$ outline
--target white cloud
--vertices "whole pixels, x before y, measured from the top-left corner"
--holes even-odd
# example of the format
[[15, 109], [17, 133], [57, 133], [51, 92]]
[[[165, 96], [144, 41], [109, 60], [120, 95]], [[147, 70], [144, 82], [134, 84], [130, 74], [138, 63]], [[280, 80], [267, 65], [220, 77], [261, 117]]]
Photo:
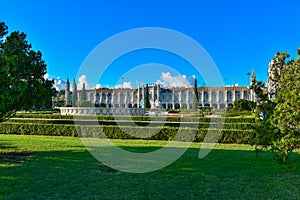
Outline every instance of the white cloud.
[[59, 77], [52, 78], [51, 75], [50, 76], [47, 72], [44, 76], [44, 78], [48, 80], [52, 80], [53, 78], [54, 82], [54, 86], [53, 84], [54, 87], [57, 91], [64, 90], [66, 85], [66, 82]]
[[44, 79], [49, 80], [50, 76], [47, 72], [44, 76]]
[[66, 82], [60, 79], [60, 77], [56, 77], [58, 78], [54, 78], [54, 86], [57, 91], [64, 90], [66, 86]]
[[102, 88], [102, 85], [100, 84], [96, 84], [95, 87], [92, 87], [96, 89]]
[[171, 76], [173, 75], [169, 72], [163, 72], [159, 81], [158, 79], [156, 83], [158, 83], [162, 85], [164, 87], [174, 88], [175, 87], [191, 87], [191, 85], [188, 80], [187, 76], [185, 75]]
[[127, 88], [132, 89], [133, 87], [132, 88], [132, 83], [130, 82], [124, 82], [123, 85], [121, 84], [116, 85], [114, 88]]
[[77, 86], [77, 89], [80, 90], [83, 88], [83, 82], [85, 85], [85, 89], [91, 89], [91, 88], [87, 80], [87, 76], [85, 75], [81, 75], [78, 80], [79, 82]]

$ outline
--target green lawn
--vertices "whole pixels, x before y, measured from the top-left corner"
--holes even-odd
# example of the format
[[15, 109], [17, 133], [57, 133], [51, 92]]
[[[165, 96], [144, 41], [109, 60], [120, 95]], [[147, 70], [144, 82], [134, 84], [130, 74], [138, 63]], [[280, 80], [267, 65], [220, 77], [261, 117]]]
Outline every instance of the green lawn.
[[[133, 174], [108, 170], [89, 154], [78, 138], [64, 137], [32, 136], [0, 135], [0, 199], [300, 199], [300, 155], [295, 153], [291, 158], [296, 162], [297, 168], [292, 163], [281, 165], [272, 159], [271, 153], [264, 152], [257, 159], [251, 146], [243, 145], [218, 145], [208, 156], [203, 159], [198, 158], [200, 144], [195, 144], [179, 159], [171, 165], [158, 171], [142, 174]], [[163, 141], [142, 141], [117, 140], [113, 142], [123, 147], [138, 152], [146, 152], [162, 146], [167, 143]]]

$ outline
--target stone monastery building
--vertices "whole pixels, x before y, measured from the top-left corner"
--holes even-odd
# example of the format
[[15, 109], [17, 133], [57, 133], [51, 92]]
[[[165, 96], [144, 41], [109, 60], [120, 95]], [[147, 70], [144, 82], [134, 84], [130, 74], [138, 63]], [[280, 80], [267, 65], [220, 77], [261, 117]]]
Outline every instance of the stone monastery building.
[[[145, 108], [143, 103], [146, 90], [146, 84], [134, 89], [122, 88], [112, 89], [104, 88], [85, 90], [83, 85], [83, 90], [77, 90], [75, 79], [72, 86], [72, 93], [70, 90], [70, 83], [67, 78], [65, 95], [66, 99], [66, 106], [72, 105], [72, 95], [77, 95], [77, 102], [81, 102], [82, 92], [85, 92], [86, 100], [100, 107], [107, 108]], [[242, 99], [251, 100], [255, 102], [256, 98], [254, 92], [246, 86], [227, 86], [225, 87], [197, 87], [197, 93], [199, 102], [199, 106], [206, 107], [211, 107], [214, 109], [224, 109], [228, 107], [233, 107], [233, 104], [236, 99]], [[194, 88], [166, 88], [162, 87], [158, 84], [148, 85], [149, 96], [149, 100], [152, 108], [175, 109], [188, 110], [192, 109], [194, 94]], [[250, 85], [256, 81], [256, 77], [253, 70], [250, 80]]]

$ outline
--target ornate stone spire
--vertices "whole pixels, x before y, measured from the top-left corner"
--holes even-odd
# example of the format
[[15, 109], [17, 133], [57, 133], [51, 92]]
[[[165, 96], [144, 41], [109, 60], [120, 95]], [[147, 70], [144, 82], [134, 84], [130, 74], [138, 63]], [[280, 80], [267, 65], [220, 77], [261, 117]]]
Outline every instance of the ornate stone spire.
[[70, 83], [68, 77], [67, 78], [66, 82], [65, 95], [65, 104], [66, 106], [70, 105], [70, 99], [71, 101], [70, 96]]
[[72, 87], [72, 106], [75, 107], [76, 107], [77, 103], [77, 86], [75, 78], [74, 79]]
[[253, 68], [252, 70], [252, 75], [251, 73], [250, 83], [251, 85], [255, 84], [256, 80], [256, 76]]

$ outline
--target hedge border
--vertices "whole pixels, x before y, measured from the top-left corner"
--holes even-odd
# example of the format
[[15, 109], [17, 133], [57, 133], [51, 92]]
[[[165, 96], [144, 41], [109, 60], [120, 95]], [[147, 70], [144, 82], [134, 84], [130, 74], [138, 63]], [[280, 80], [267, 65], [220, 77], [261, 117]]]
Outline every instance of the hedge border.
[[[5, 134], [37, 135], [60, 136], [69, 136], [78, 137], [78, 134], [82, 134], [84, 130], [92, 136], [98, 136], [99, 134], [98, 130], [99, 126], [78, 126], [78, 132], [75, 125], [49, 124], [34, 124], [26, 123], [28, 124], [16, 123], [0, 123], [0, 133]], [[103, 131], [108, 138], [115, 139], [141, 139], [141, 137], [135, 137], [126, 133], [127, 132], [133, 133], [138, 135], [143, 136], [149, 135], [149, 133], [157, 133], [150, 137], [143, 139], [158, 140], [172, 140], [175, 136], [177, 134], [178, 128], [174, 127], [133, 127], [105, 126], [101, 126]], [[251, 144], [251, 138], [255, 138], [255, 131], [249, 130], [222, 129], [222, 134], [218, 142], [223, 143]], [[182, 138], [178, 138], [179, 141], [186, 141], [192, 133], [195, 137], [195, 142], [203, 142], [204, 139], [207, 133], [208, 129], [200, 129], [184, 128], [185, 133]]]
[[[183, 121], [196, 122], [205, 122], [209, 123], [212, 119], [209, 117], [199, 117], [201, 118], [193, 117], [165, 117], [157, 116], [153, 117], [145, 116], [116, 116], [116, 118], [113, 116], [97, 116], [98, 121], [99, 120], [113, 120], [117, 119], [124, 120], [129, 118], [134, 121], [160, 121], [179, 122]], [[46, 114], [26, 114], [18, 113], [13, 117], [20, 118], [32, 118], [53, 119], [73, 119], [73, 115], [58, 115]], [[231, 123], [236, 123], [240, 122], [249, 123], [253, 123], [255, 122], [255, 118], [246, 118], [226, 117], [224, 122]], [[96, 117], [94, 116], [87, 116], [83, 115], [81, 116], [76, 116], [76, 119], [90, 119]], [[219, 119], [225, 119], [223, 118], [216, 118]]]

